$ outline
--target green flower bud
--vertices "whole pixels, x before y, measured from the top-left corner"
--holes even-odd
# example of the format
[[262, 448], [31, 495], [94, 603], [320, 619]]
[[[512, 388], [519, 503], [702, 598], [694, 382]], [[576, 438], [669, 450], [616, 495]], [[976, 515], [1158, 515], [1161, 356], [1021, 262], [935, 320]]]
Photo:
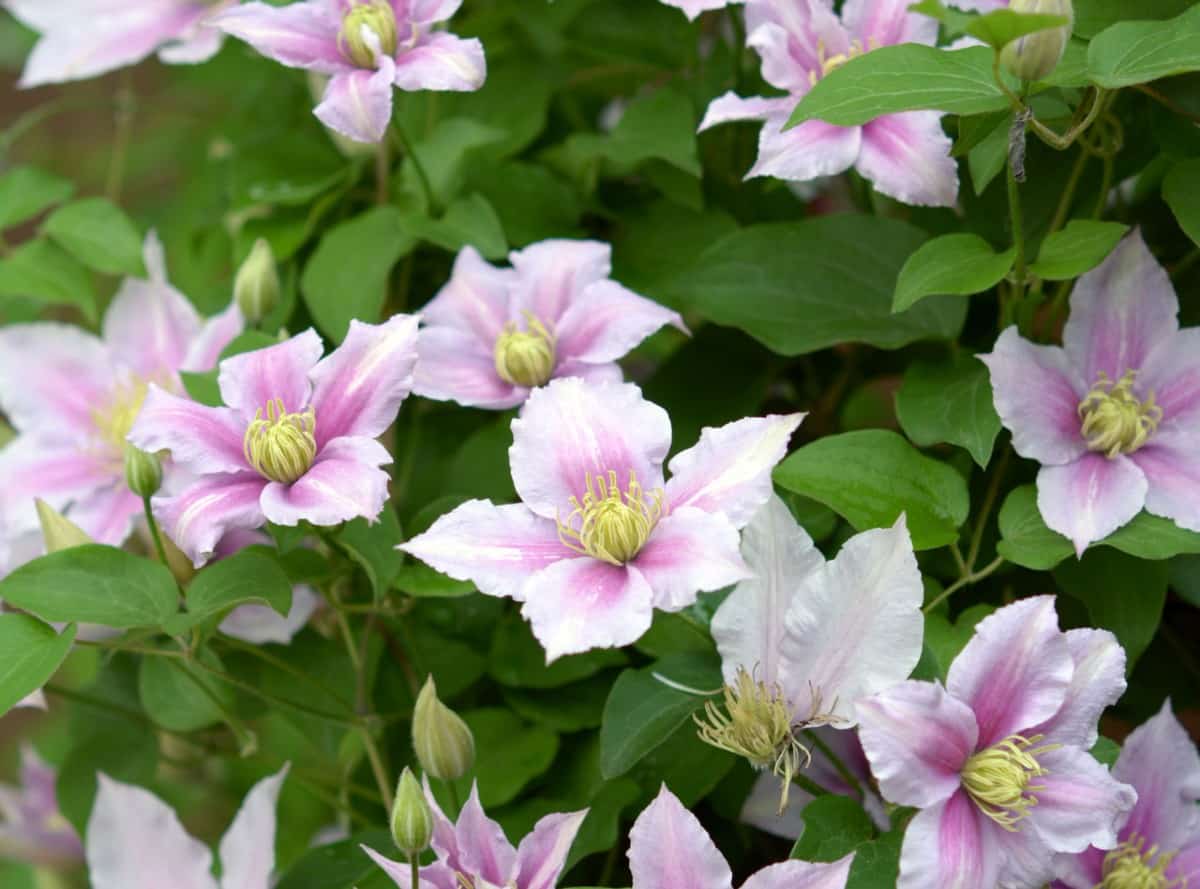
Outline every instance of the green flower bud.
[[150, 497], [158, 491], [162, 482], [162, 468], [160, 460], [156, 455], [145, 452], [127, 443], [124, 450], [124, 469], [127, 486], [136, 495], [143, 498]]
[[78, 546], [96, 543], [88, 534], [40, 498], [36, 498], [35, 503], [47, 553], [51, 553]]
[[434, 828], [434, 820], [432, 810], [420, 785], [409, 768], [405, 767], [399, 780], [390, 821], [392, 836], [397, 847], [411, 860], [430, 846]]
[[1054, 71], [1062, 57], [1072, 32], [1074, 18], [1072, 0], [1011, 0], [1009, 8], [1017, 13], [1032, 13], [1062, 16], [1070, 20], [1068, 24], [1060, 27], [1038, 31], [1019, 38], [1007, 44], [1001, 52], [1001, 61], [1010, 72], [1024, 81], [1035, 81], [1045, 79]]
[[246, 321], [251, 324], [257, 324], [278, 304], [281, 290], [279, 277], [273, 252], [266, 239], [259, 238], [237, 272], [234, 289], [234, 297]]
[[431, 674], [417, 697], [413, 717], [413, 746], [421, 766], [426, 773], [442, 780], [455, 780], [466, 774], [473, 766], [475, 751], [473, 735], [464, 721], [438, 698], [434, 680]]

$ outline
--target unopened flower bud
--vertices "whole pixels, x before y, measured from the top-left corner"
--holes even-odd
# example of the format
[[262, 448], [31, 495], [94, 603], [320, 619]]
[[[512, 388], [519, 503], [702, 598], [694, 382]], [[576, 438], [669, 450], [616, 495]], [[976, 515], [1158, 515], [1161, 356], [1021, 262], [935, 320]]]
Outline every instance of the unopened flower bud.
[[428, 848], [431, 842], [434, 828], [433, 813], [421, 787], [410, 769], [406, 767], [400, 777], [391, 814], [390, 825], [395, 844], [410, 860]]
[[438, 699], [434, 678], [430, 675], [416, 700], [413, 717], [413, 746], [421, 766], [426, 773], [442, 780], [455, 780], [466, 774], [473, 766], [475, 753], [473, 736], [465, 721]]
[[280, 281], [273, 252], [268, 242], [260, 237], [237, 272], [234, 288], [234, 296], [241, 313], [249, 324], [257, 324], [278, 304], [280, 296]]
[[1074, 18], [1072, 0], [1011, 0], [1009, 7], [1013, 12], [1062, 16], [1068, 19], [1068, 24], [1027, 34], [1007, 44], [1001, 52], [1001, 61], [1010, 72], [1024, 81], [1035, 81], [1045, 79], [1054, 71], [1062, 57], [1072, 32]]
[[150, 497], [158, 491], [162, 482], [162, 464], [157, 456], [141, 450], [127, 443], [124, 450], [124, 469], [126, 484], [135, 495], [144, 498]]
[[40, 498], [35, 498], [35, 504], [47, 553], [51, 553], [78, 546], [90, 544], [95, 542], [88, 534]]

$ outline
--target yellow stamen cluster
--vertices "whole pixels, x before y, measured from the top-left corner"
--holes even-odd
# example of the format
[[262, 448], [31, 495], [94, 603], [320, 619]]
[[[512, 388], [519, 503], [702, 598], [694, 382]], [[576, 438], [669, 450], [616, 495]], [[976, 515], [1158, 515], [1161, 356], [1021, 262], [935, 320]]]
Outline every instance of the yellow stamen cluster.
[[111, 401], [105, 407], [91, 411], [91, 417], [100, 438], [105, 446], [110, 446], [115, 453], [114, 460], [123, 461], [127, 435], [140, 411], [148, 390], [148, 383], [144, 380], [136, 378], [117, 388]]
[[1044, 785], [1032, 784], [1033, 779], [1049, 773], [1039, 765], [1037, 756], [1058, 748], [1056, 744], [1034, 747], [1044, 736], [1038, 735], [1028, 738], [1018, 735], [1014, 735], [970, 757], [961, 771], [961, 784], [982, 812], [1006, 830], [1015, 832], [1019, 823], [1037, 803], [1035, 792], [1045, 789]]
[[610, 470], [606, 475], [587, 475], [585, 479], [586, 492], [581, 500], [573, 496], [569, 501], [572, 511], [565, 519], [556, 520], [559, 538], [564, 545], [576, 552], [616, 565], [623, 565], [635, 557], [645, 544], [654, 528], [665, 512], [664, 493], [660, 488], [648, 493], [643, 491], [633, 471], [629, 472], [629, 482], [625, 492], [620, 489], [616, 472]]
[[1186, 878], [1168, 879], [1166, 870], [1177, 853], [1161, 853], [1157, 844], [1145, 851], [1145, 840], [1139, 837], [1135, 837], [1105, 855], [1103, 867], [1103, 878], [1097, 889], [1183, 889], [1186, 885]]
[[1138, 399], [1132, 390], [1137, 372], [1129, 369], [1118, 381], [1114, 381], [1101, 371], [1095, 384], [1078, 406], [1078, 413], [1082, 423], [1081, 432], [1090, 450], [1102, 453], [1110, 459], [1137, 451], [1152, 437], [1163, 417], [1162, 408], [1156, 405], [1154, 392], [1149, 392], [1144, 401]]
[[246, 461], [267, 479], [286, 484], [292, 483], [305, 474], [312, 465], [317, 453], [315, 434], [315, 411], [311, 406], [299, 413], [287, 413], [282, 399], [277, 398], [268, 402], [265, 416], [262, 408], [258, 409], [254, 419], [246, 429], [243, 446]]
[[[388, 0], [355, 0], [344, 16], [338, 39], [338, 46], [344, 57], [359, 68], [374, 69], [376, 64], [376, 49], [386, 55], [394, 56], [398, 45], [397, 24], [393, 8]], [[374, 35], [378, 42], [378, 47], [373, 46], [364, 31]]]
[[853, 40], [847, 52], [827, 56], [825, 44], [823, 40], [818, 41], [817, 51], [820, 71], [814, 70], [809, 72], [810, 85], [815, 85], [822, 78], [851, 59], [878, 48], [876, 38], [870, 38], [866, 47], [857, 39]]
[[526, 312], [527, 330], [519, 330], [514, 322], [509, 322], [495, 342], [494, 353], [495, 368], [501, 378], [511, 384], [530, 388], [544, 385], [551, 378], [556, 360], [556, 339], [537, 318]]

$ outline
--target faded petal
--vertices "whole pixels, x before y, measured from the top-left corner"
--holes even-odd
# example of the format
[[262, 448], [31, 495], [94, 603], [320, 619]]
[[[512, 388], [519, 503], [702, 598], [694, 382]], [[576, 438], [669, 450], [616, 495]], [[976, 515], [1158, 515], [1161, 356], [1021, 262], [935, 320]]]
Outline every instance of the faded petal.
[[165, 532], [192, 561], [196, 567], [202, 566], [213, 554], [219, 541], [230, 530], [259, 528], [267, 522], [259, 503], [260, 497], [268, 481], [255, 474], [207, 475], [176, 496], [156, 497], [153, 501], [154, 511]]
[[684, 507], [663, 518], [632, 563], [643, 575], [654, 593], [654, 607], [669, 611], [677, 611], [694, 603], [698, 592], [709, 592], [725, 588], [751, 575], [739, 552], [739, 534], [725, 517], [689, 507]]
[[675, 455], [668, 464], [672, 475], [666, 487], [667, 499], [672, 510], [692, 506], [708, 512], [721, 512], [739, 529], [746, 525], [773, 494], [771, 473], [780, 460], [786, 455], [790, 438], [806, 415], [797, 413], [743, 419], [718, 427], [705, 427], [696, 445]]
[[979, 749], [987, 748], [1010, 736], [1043, 723], [1056, 714], [1063, 705], [1074, 673], [1074, 661], [1065, 636], [1059, 629], [1054, 596], [1035, 596], [1003, 607], [979, 622], [971, 639], [951, 665], [947, 677], [947, 692], [972, 707], [979, 727]]
[[264, 605], [248, 604], [235, 608], [219, 625], [220, 631], [228, 636], [257, 645], [271, 643], [287, 645], [308, 622], [323, 601], [308, 585], [293, 586], [292, 604], [287, 616], [280, 615], [272, 608]]
[[257, 783], [247, 795], [233, 822], [221, 841], [219, 849], [222, 870], [221, 889], [268, 889], [275, 864], [276, 810], [279, 794], [291, 766], [285, 765], [281, 771]]
[[650, 335], [662, 327], [672, 325], [686, 333], [687, 329], [679, 314], [632, 292], [614, 281], [604, 280], [590, 285], [562, 316], [556, 331], [558, 357], [560, 361], [572, 359], [597, 364], [612, 362], [623, 357]]
[[910, 3], [905, 0], [847, 0], [842, 11], [842, 19], [851, 36], [859, 40], [862, 46], [872, 48], [907, 43], [935, 45], [938, 33], [938, 23], [935, 18], [909, 12]]
[[510, 258], [516, 277], [511, 314], [517, 318], [522, 311], [530, 312], [551, 330], [556, 331], [560, 321], [569, 307], [590, 285], [608, 278], [611, 271], [611, 248], [609, 244], [597, 241], [548, 239], [511, 253]]
[[444, 401], [454, 401], [465, 406], [501, 410], [517, 406], [525, 400], [530, 390], [505, 382], [496, 371], [494, 351], [485, 350], [473, 334], [456, 328], [439, 326], [421, 328], [417, 340], [418, 359], [414, 378], [413, 391], [422, 397]]
[[486, 79], [487, 67], [482, 43], [476, 38], [465, 39], [449, 33], [438, 31], [428, 34], [413, 48], [396, 56], [393, 79], [396, 86], [403, 90], [472, 91], [479, 89]]
[[248, 421], [275, 399], [282, 400], [286, 412], [299, 412], [309, 405], [312, 389], [309, 374], [320, 360], [323, 350], [321, 338], [311, 328], [279, 344], [233, 356], [221, 362], [218, 381], [224, 403], [237, 411]]
[[992, 833], [999, 830], [977, 807], [964, 791], [958, 791], [947, 800], [917, 813], [906, 829], [901, 852], [898, 889], [996, 889], [1000, 863]]
[[956, 203], [958, 191], [957, 163], [950, 153], [952, 142], [942, 129], [940, 113], [935, 111], [912, 111], [887, 115], [863, 125], [861, 149], [855, 167], [881, 193], [910, 205], [949, 207]]
[[1118, 832], [1124, 824], [1138, 797], [1137, 792], [1129, 785], [1120, 783], [1110, 775], [1108, 769], [1086, 752], [1069, 745], [1039, 755], [1038, 761], [1049, 773], [1038, 778], [1037, 783], [1042, 789], [1036, 790], [1037, 805], [1030, 810], [1031, 824], [1045, 844], [1055, 852], [1079, 853], [1092, 846], [1102, 849], [1113, 849], [1118, 843]]
[[1106, 630], [1084, 628], [1066, 631], [1065, 636], [1074, 664], [1074, 673], [1062, 707], [1051, 720], [1038, 727], [1034, 733], [1044, 735], [1047, 743], [1071, 744], [1086, 750], [1091, 748], [1098, 739], [1097, 723], [1104, 710], [1118, 701], [1126, 687], [1125, 675], [1126, 661], [1125, 651], [1112, 633]]
[[784, 180], [801, 182], [841, 173], [853, 166], [858, 158], [862, 144], [862, 127], [838, 127], [820, 120], [809, 120], [784, 131], [787, 116], [770, 117], [764, 124], [760, 134], [757, 160], [745, 178], [768, 176]]
[[199, 332], [189, 346], [180, 370], [195, 372], [212, 370], [217, 365], [221, 352], [244, 330], [245, 320], [235, 301], [229, 305], [224, 311], [204, 322]]
[[457, 255], [450, 278], [437, 294], [421, 311], [422, 322], [433, 327], [452, 327], [471, 334], [490, 356], [496, 340], [509, 320], [509, 293], [516, 280], [514, 270], [497, 268], [489, 263], [472, 246], [465, 246]]
[[629, 862], [634, 889], [732, 889], [732, 876], [729, 866], [695, 815], [685, 808], [664, 783], [655, 799], [639, 814], [630, 831]]
[[272, 523], [292, 527], [305, 520], [319, 526], [334, 526], [361, 516], [373, 523], [382, 511], [387, 498], [390, 475], [379, 467], [391, 462], [391, 455], [377, 440], [359, 437], [344, 437], [331, 440], [318, 454], [314, 463], [304, 475], [289, 485], [276, 482], [269, 483], [263, 491], [261, 502], [263, 515]]
[[1147, 483], [1145, 506], [1148, 512], [1170, 519], [1182, 528], [1200, 532], [1200, 466], [1195, 458], [1196, 447], [1200, 442], [1200, 429], [1190, 435], [1178, 433], [1160, 436], [1128, 458], [1142, 471]]
[[[1146, 504], [1149, 486], [1146, 476], [1134, 460], [1121, 456], [1111, 460], [1101, 455], [1090, 453], [1067, 465], [1042, 467], [1037, 476], [1037, 500], [1039, 511], [1047, 526], [1070, 539], [1079, 557], [1090, 544], [1106, 537], [1133, 519]], [[1144, 457], [1142, 462], [1148, 462], [1152, 458]], [[1155, 502], [1161, 507], [1162, 497]]]
[[749, 877], [742, 885], [741, 889], [844, 889], [855, 857], [853, 852], [833, 862], [813, 862], [798, 860], [791, 860], [764, 867]]
[[795, 100], [789, 97], [768, 98], [764, 97], [743, 98], [731, 91], [715, 99], [710, 103], [698, 130], [702, 132], [715, 126], [738, 121], [763, 121], [776, 117], [788, 115], [795, 104]]
[[530, 833], [520, 843], [517, 851], [515, 885], [517, 889], [554, 889], [565, 864], [573, 842], [588, 812], [584, 810], [568, 813], [554, 813], [541, 818]]
[[339, 12], [330, 5], [310, 0], [281, 7], [276, 7], [260, 2], [245, 3], [234, 7], [215, 18], [211, 24], [227, 33], [250, 44], [260, 53], [286, 66], [304, 68], [326, 74], [334, 74], [349, 67], [336, 42], [341, 25]]
[[357, 69], [338, 72], [331, 78], [321, 102], [314, 110], [316, 117], [329, 128], [356, 142], [375, 144], [380, 142], [385, 136], [392, 117], [394, 65], [388, 56], [380, 56], [377, 70]]
[[149, 454], [168, 449], [174, 461], [195, 474], [227, 473], [251, 471], [243, 452], [246, 421], [233, 408], [211, 407], [169, 393], [151, 384], [140, 412], [128, 436], [129, 441]]

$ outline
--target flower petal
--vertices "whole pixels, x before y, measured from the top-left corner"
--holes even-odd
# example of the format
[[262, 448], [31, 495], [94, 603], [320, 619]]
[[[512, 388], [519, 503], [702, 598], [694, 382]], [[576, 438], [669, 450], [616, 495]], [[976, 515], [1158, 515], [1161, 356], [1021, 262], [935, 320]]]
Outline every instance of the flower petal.
[[747, 45], [753, 48], [762, 59], [762, 75], [768, 83], [795, 96], [804, 95], [811, 87], [811, 74], [821, 77], [825, 60], [848, 53], [851, 48], [850, 37], [827, 0], [803, 0], [787, 3], [758, 0], [747, 4], [746, 11]]
[[1126, 664], [1125, 651], [1112, 633], [1106, 630], [1084, 628], [1066, 631], [1065, 636], [1074, 664], [1074, 673], [1062, 708], [1047, 722], [1038, 727], [1034, 733], [1044, 735], [1047, 743], [1071, 744], [1084, 749], [1091, 749], [1098, 739], [1097, 722], [1106, 708], [1116, 703], [1126, 688], [1125, 674]]
[[950, 154], [952, 142], [942, 129], [940, 113], [935, 111], [912, 111], [888, 115], [876, 119], [862, 126], [861, 152], [854, 167], [881, 193], [907, 204], [925, 206], [951, 207], [956, 203], [958, 191], [957, 161]]
[[872, 48], [907, 43], [918, 43], [932, 46], [936, 43], [938, 32], [938, 23], [936, 18], [909, 12], [910, 3], [906, 0], [847, 0], [842, 11], [842, 20], [851, 36], [859, 40], [862, 46]]
[[501, 410], [517, 406], [525, 400], [530, 390], [506, 382], [497, 374], [493, 351], [485, 352], [473, 334], [450, 327], [421, 327], [417, 342], [417, 361], [412, 391], [423, 397], [443, 401], [454, 401], [465, 406]]
[[495, 342], [509, 319], [509, 294], [516, 281], [514, 270], [497, 268], [489, 263], [471, 245], [461, 249], [455, 260], [450, 279], [421, 311], [422, 322], [433, 327], [451, 327], [472, 334], [490, 356]]
[[694, 603], [698, 592], [716, 591], [748, 578], [751, 574], [739, 551], [739, 533], [725, 517], [689, 507], [684, 507], [663, 518], [654, 529], [649, 539], [632, 563], [643, 575], [654, 593], [654, 607], [669, 611], [677, 611]]
[[415, 47], [397, 54], [393, 79], [395, 86], [407, 91], [431, 90], [444, 91], [475, 91], [486, 81], [487, 67], [482, 43], [476, 38], [465, 39], [443, 31], [428, 32]]
[[618, 483], [624, 490], [632, 474], [647, 493], [662, 486], [662, 464], [670, 445], [670, 421], [664, 409], [645, 400], [637, 386], [629, 384], [590, 384], [576, 377], [552, 380], [546, 387], [533, 390], [519, 418], [512, 422], [513, 444], [509, 451], [513, 481], [521, 499], [537, 514], [551, 519], [571, 512], [570, 497], [584, 498], [588, 477], [604, 477], [615, 471]]
[[210, 407], [169, 393], [151, 383], [141, 410], [128, 435], [128, 440], [139, 448], [150, 453], [169, 450], [174, 461], [197, 475], [250, 471], [244, 452], [245, 421], [234, 409], [221, 407]]
[[901, 852], [899, 877], [895, 889], [997, 889], [1000, 864], [993, 832], [1000, 830], [977, 807], [965, 792], [959, 791], [945, 801], [917, 813], [906, 829]]
[[924, 587], [903, 515], [891, 528], [865, 531], [849, 539], [835, 558], [807, 576], [794, 591], [785, 618], [786, 631], [782, 641], [783, 683], [798, 719], [804, 722], [819, 716], [836, 716], [840, 728], [854, 725], [856, 701], [904, 682], [920, 660], [924, 630], [923, 603]]
[[332, 440], [321, 450], [312, 466], [303, 476], [289, 485], [271, 481], [264, 489], [261, 502], [263, 514], [273, 523], [290, 527], [306, 521], [319, 526], [334, 526], [361, 516], [373, 523], [382, 511], [388, 496], [389, 474], [378, 467], [391, 462], [391, 455], [377, 440], [359, 437], [345, 437]]
[[680, 9], [691, 20], [695, 20], [702, 12], [717, 9], [723, 8], [732, 2], [738, 2], [738, 0], [662, 0], [667, 5]]
[[245, 320], [236, 302], [229, 305], [224, 311], [204, 322], [199, 332], [189, 345], [181, 370], [195, 372], [209, 371], [216, 367], [221, 353], [245, 328]]
[[520, 843], [517, 851], [515, 885], [519, 889], [554, 889], [559, 877], [565, 866], [568, 854], [579, 830], [588, 813], [587, 809], [569, 813], [554, 813], [543, 817], [535, 825], [533, 830]]
[[557, 353], [560, 361], [571, 359], [597, 364], [615, 361], [623, 357], [650, 335], [662, 327], [670, 324], [687, 334], [687, 328], [679, 314], [641, 296], [610, 280], [603, 280], [590, 285], [563, 315], [557, 328]]
[[411, 539], [398, 548], [456, 579], [472, 581], [484, 594], [523, 600], [522, 589], [529, 578], [538, 571], [565, 558], [575, 558], [577, 554], [562, 544], [553, 522], [535, 515], [521, 504], [495, 506], [490, 501], [470, 500], [437, 519], [427, 531]]
[[783, 130], [788, 117], [782, 115], [768, 118], [760, 132], [758, 156], [754, 165], [746, 175], [746, 179], [769, 176], [784, 180], [801, 182], [841, 173], [853, 166], [858, 158], [862, 144], [862, 127], [839, 127], [819, 120], [809, 120], [789, 129]]
[[319, 2], [304, 2], [278, 7], [259, 2], [240, 4], [214, 18], [211, 24], [229, 34], [248, 43], [262, 54], [286, 66], [304, 68], [326, 74], [334, 74], [349, 67], [338, 46], [338, 36], [341, 25], [340, 17], [335, 9]]
[[38, 496], [55, 509], [61, 511], [121, 478], [121, 469], [115, 466], [107, 456], [79, 445], [58, 443], [35, 435], [20, 435], [0, 451], [0, 489], [4, 492], [0, 507], [0, 527], [8, 533], [39, 528], [39, 524], [33, 499]]
[[396, 885], [402, 889], [411, 889], [411, 872], [409, 863], [394, 861], [387, 858], [372, 848], [360, 843], [360, 849], [372, 859]]
[[[1133, 519], [1147, 502], [1149, 484], [1146, 476], [1135, 461], [1121, 456], [1111, 460], [1099, 454], [1090, 453], [1065, 466], [1044, 466], [1037, 475], [1037, 500], [1039, 511], [1047, 526], [1070, 539], [1079, 557], [1090, 544], [1106, 537]], [[1160, 486], [1156, 504], [1161, 508], [1170, 501], [1164, 498]], [[1140, 461], [1149, 463], [1153, 458], [1147, 455]], [[1155, 476], [1161, 482], [1164, 476], [1160, 473]]]
[[560, 320], [570, 306], [588, 286], [608, 278], [611, 271], [611, 248], [609, 244], [596, 241], [549, 239], [510, 254], [510, 261], [516, 273], [511, 317], [519, 317], [521, 312], [529, 311], [552, 331], [557, 331]]
[[117, 546], [124, 543], [132, 531], [135, 518], [139, 521], [144, 509], [141, 499], [130, 491], [122, 478], [109, 486], [94, 492], [76, 501], [69, 511], [71, 520], [96, 542]]
[[990, 354], [977, 356], [989, 369], [995, 406], [1005, 427], [1012, 432], [1014, 449], [1022, 456], [1047, 465], [1061, 465], [1071, 462], [1088, 451], [1081, 433], [1078, 406], [1087, 389], [1078, 373], [1069, 363], [1066, 352], [1059, 347], [1034, 345], [1021, 337], [1016, 326], [1011, 326], [1001, 334]]
[[1158, 432], [1159, 437], [1179, 431], [1194, 431], [1200, 429], [1200, 328], [1188, 328], [1178, 332], [1171, 340], [1155, 348], [1138, 377], [1138, 388], [1144, 393], [1153, 391], [1156, 404], [1162, 409], [1164, 417]]
[[752, 874], [742, 885], [741, 889], [845, 889], [855, 856], [853, 852], [833, 862], [815, 862], [791, 860], [767, 866]]
[[357, 69], [335, 73], [329, 82], [321, 101], [314, 110], [315, 116], [329, 128], [356, 142], [374, 144], [379, 143], [385, 136], [393, 114], [393, 81], [395, 74], [394, 64], [388, 56], [380, 56], [377, 70]]
[[165, 64], [179, 65], [186, 64], [199, 64], [210, 60], [219, 52], [225, 37], [224, 33], [202, 21], [182, 34], [179, 39], [171, 42], [159, 50], [157, 58]]
[[938, 684], [909, 680], [873, 697], [858, 701], [856, 709], [861, 743], [885, 799], [906, 806], [927, 807], [948, 799], [960, 786], [959, 774], [965, 762], [977, 749], [978, 731], [974, 715], [966, 704], [951, 696]]
[[1128, 458], [1142, 471], [1147, 483], [1145, 506], [1148, 512], [1170, 519], [1182, 528], [1200, 532], [1200, 467], [1195, 459], [1196, 445], [1200, 443], [1200, 429], [1193, 436], [1177, 433], [1160, 436]]
[[521, 612], [530, 622], [534, 635], [544, 646], [547, 664], [564, 655], [605, 647], [619, 647], [635, 642], [651, 625], [653, 592], [643, 575], [633, 566], [616, 566], [588, 557], [557, 561], [531, 577], [524, 587], [525, 603]]
[[417, 357], [417, 316], [400, 314], [377, 326], [351, 320], [348, 334], [341, 345], [317, 364], [309, 374], [313, 387], [311, 402], [318, 418], [316, 432], [318, 449], [333, 439], [350, 436], [374, 438], [383, 434], [396, 418], [401, 404], [412, 389], [413, 372]]
[[266, 889], [270, 884], [270, 879], [275, 866], [276, 810], [280, 791], [291, 766], [286, 764], [279, 772], [258, 782], [247, 795], [233, 822], [221, 841], [219, 850], [222, 867], [221, 889]]
[[1036, 805], [1030, 809], [1030, 821], [1044, 843], [1055, 852], [1078, 853], [1092, 846], [1102, 849], [1113, 849], [1118, 843], [1118, 833], [1137, 800], [1138, 794], [1133, 788], [1116, 780], [1106, 768], [1085, 751], [1069, 745], [1038, 755], [1038, 761], [1049, 773], [1036, 779]]
[[1063, 332], [1063, 342], [1072, 364], [1081, 370], [1088, 385], [1093, 384], [1102, 371], [1115, 381], [1128, 370], [1141, 370], [1157, 347], [1170, 344], [1178, 330], [1178, 300], [1167, 273], [1148, 250], [1138, 229], [1125, 237], [1102, 264], [1078, 279], [1070, 299], [1070, 314]]
[[40, 427], [57, 438], [88, 438], [97, 432], [93, 413], [110, 402], [117, 384], [114, 359], [101, 340], [75, 326], [55, 322], [11, 326], [0, 331], [0, 408], [17, 430], [31, 430]]
[[727, 863], [695, 815], [683, 806], [676, 796], [663, 784], [657, 796], [639, 815], [631, 828], [628, 856], [633, 883], [640, 889], [728, 889], [732, 886], [732, 874]]
[[771, 118], [789, 114], [796, 101], [788, 97], [773, 98], [759, 97], [743, 98], [731, 91], [715, 99], [710, 103], [697, 131], [702, 132], [715, 126], [738, 121], [764, 121]]
[[666, 487], [667, 500], [672, 511], [689, 505], [710, 512], [721, 512], [739, 529], [746, 525], [772, 494], [771, 474], [775, 466], [786, 455], [790, 438], [806, 415], [797, 413], [743, 419], [718, 427], [704, 428], [696, 445], [675, 455], [668, 464], [672, 475]]
[[455, 828], [458, 847], [459, 860], [464, 872], [498, 887], [508, 885], [513, 875], [517, 860], [517, 853], [508, 841], [500, 825], [486, 815], [479, 800], [477, 785], [473, 784], [471, 792], [459, 815]]
[[292, 605], [287, 615], [283, 616], [270, 607], [257, 604], [248, 604], [237, 607], [225, 617], [219, 626], [220, 631], [230, 637], [258, 645], [272, 643], [288, 645], [297, 633], [305, 626], [321, 604], [321, 598], [307, 585], [293, 586]]
[[1182, 887], [1194, 885], [1196, 881], [1200, 880], [1200, 841], [1182, 850], [1170, 864], [1165, 872], [1169, 882]]
[[165, 532], [192, 561], [196, 567], [202, 566], [213, 554], [220, 539], [230, 530], [259, 528], [266, 522], [259, 500], [268, 481], [255, 474], [241, 473], [230, 475], [213, 475], [204, 477], [175, 496], [158, 496], [153, 499], [154, 512]]
[[92, 889], [160, 889], [169, 885], [173, 889], [217, 889], [217, 884], [211, 875], [212, 855], [207, 846], [187, 834], [174, 811], [158, 798], [144, 789], [115, 781], [103, 774], [98, 774], [98, 789], [87, 827], [86, 853]]
[[218, 382], [224, 403], [237, 411], [247, 420], [253, 419], [258, 411], [276, 399], [281, 399], [287, 412], [299, 412], [309, 405], [312, 389], [309, 374], [319, 361], [323, 351], [321, 339], [311, 328], [277, 345], [233, 356], [221, 362], [218, 378]]

